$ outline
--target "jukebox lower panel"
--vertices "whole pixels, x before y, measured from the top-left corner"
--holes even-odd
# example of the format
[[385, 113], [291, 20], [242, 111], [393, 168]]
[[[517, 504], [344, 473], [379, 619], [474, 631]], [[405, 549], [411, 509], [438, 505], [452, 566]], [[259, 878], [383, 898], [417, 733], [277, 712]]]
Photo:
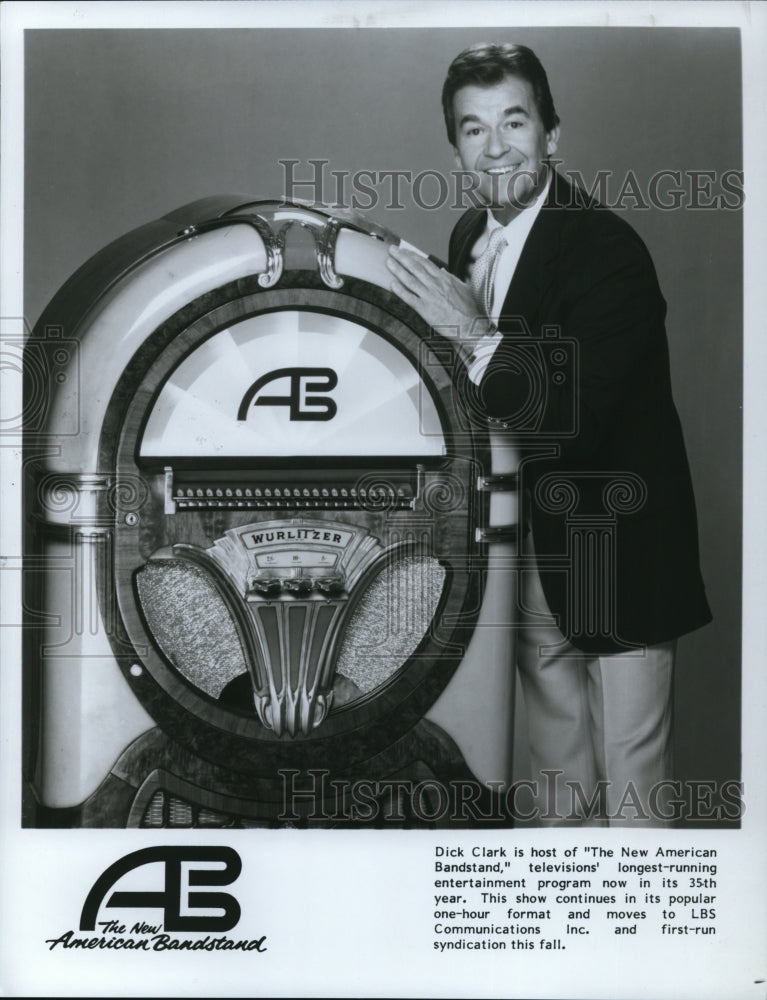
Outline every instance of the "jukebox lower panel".
[[[286, 826], [319, 827], [390, 827], [480, 825], [486, 820], [496, 827], [504, 818], [502, 807], [493, 792], [477, 783], [453, 740], [439, 727], [423, 719], [380, 753], [352, 766], [345, 760], [337, 760], [332, 768], [289, 768], [266, 777], [246, 779], [225, 767], [210, 764], [155, 729], [140, 737], [121, 755], [100, 788], [76, 810], [68, 811], [71, 825], [180, 829], [191, 828], [211, 829]], [[458, 811], [447, 807], [446, 795], [463, 805]]]

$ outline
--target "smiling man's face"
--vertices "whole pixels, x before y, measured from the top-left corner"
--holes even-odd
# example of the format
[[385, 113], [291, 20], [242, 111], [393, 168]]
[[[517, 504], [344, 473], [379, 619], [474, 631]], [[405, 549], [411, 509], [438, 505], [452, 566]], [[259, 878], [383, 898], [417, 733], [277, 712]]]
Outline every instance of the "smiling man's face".
[[455, 155], [461, 168], [476, 175], [479, 181], [478, 191], [500, 223], [504, 224], [532, 202], [544, 186], [547, 176], [546, 159], [556, 151], [559, 133], [558, 127], [546, 133], [535, 103], [532, 87], [527, 81], [515, 76], [507, 76], [501, 83], [490, 87], [471, 85], [461, 88], [454, 96], [456, 131]]

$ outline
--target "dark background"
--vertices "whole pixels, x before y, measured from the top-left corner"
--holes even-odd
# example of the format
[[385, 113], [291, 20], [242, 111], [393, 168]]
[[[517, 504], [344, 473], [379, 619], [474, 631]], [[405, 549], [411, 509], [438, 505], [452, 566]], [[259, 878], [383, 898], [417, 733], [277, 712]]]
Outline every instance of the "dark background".
[[[255, 198], [281, 197], [284, 192], [283, 158], [301, 160], [296, 176], [309, 177], [308, 159], [330, 160], [327, 170], [452, 170], [454, 161], [444, 133], [439, 97], [446, 67], [457, 52], [476, 40], [516, 41], [533, 47], [547, 69], [562, 127], [559, 152], [563, 170], [579, 170], [589, 185], [600, 170], [610, 170], [609, 199], [617, 198], [628, 171], [633, 171], [645, 196], [650, 178], [660, 170], [727, 172], [742, 167], [742, 115], [739, 31], [733, 29], [561, 28], [481, 29], [30, 30], [26, 32], [25, 267], [26, 320], [32, 325], [53, 293], [80, 264], [116, 237], [185, 203], [214, 193], [240, 193]], [[737, 210], [639, 208], [626, 196], [625, 214], [649, 246], [669, 308], [668, 329], [676, 400], [685, 431], [699, 511], [702, 563], [715, 622], [680, 642], [676, 686], [677, 774], [684, 779], [727, 780], [740, 775], [742, 216]], [[386, 210], [385, 201], [367, 214], [418, 246], [443, 258], [459, 209], [424, 210], [404, 197], [405, 210]], [[424, 186], [424, 196], [433, 200], [436, 188]], [[724, 193], [715, 179], [711, 194]]]

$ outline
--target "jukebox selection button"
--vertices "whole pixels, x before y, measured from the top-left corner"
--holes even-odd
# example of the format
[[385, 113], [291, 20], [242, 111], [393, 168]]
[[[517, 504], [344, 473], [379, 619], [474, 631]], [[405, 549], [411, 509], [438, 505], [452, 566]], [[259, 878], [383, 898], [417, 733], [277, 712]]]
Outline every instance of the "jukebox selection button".
[[276, 597], [282, 591], [282, 580], [278, 577], [256, 577], [251, 582], [251, 590], [263, 597], [268, 598]]
[[282, 589], [287, 593], [294, 594], [300, 596], [308, 596], [313, 589], [313, 583], [311, 579], [306, 577], [285, 578], [282, 583]]

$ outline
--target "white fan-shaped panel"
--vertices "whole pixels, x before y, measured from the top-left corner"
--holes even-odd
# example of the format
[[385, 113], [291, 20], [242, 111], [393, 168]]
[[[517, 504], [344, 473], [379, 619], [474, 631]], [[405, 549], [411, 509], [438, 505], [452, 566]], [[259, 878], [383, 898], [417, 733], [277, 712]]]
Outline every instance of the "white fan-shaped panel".
[[443, 456], [444, 438], [436, 407], [413, 363], [390, 342], [365, 327], [347, 319], [306, 310], [284, 310], [251, 317], [221, 331], [204, 342], [177, 366], [162, 388], [146, 424], [140, 451], [142, 458], [183, 457], [239, 457], [389, 455]]

